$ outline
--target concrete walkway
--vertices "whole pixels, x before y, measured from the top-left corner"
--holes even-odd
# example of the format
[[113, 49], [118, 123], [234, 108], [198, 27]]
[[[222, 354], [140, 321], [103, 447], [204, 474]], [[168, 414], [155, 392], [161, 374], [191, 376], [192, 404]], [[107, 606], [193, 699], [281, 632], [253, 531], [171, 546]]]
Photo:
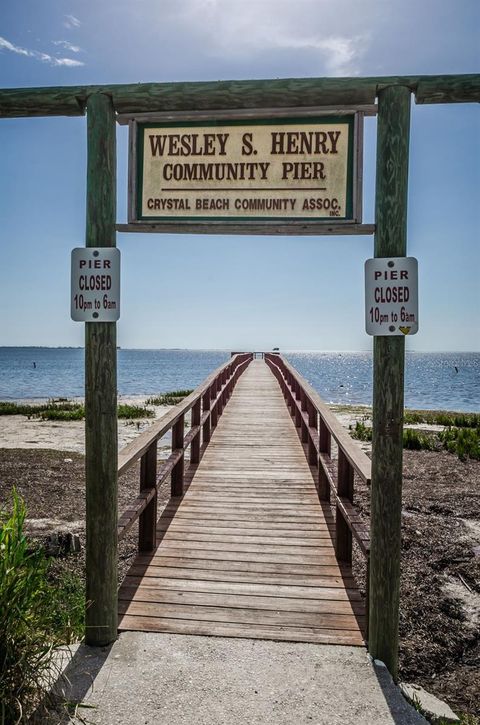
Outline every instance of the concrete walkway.
[[80, 701], [92, 707], [87, 710], [79, 708], [76, 723], [86, 722], [101, 725], [274, 725], [425, 725], [425, 721], [403, 698], [385, 668], [373, 667], [363, 648], [355, 647], [179, 635], [125, 632], [111, 648], [94, 649], [81, 645], [64, 672], [70, 684], [63, 682], [62, 691], [69, 701]]

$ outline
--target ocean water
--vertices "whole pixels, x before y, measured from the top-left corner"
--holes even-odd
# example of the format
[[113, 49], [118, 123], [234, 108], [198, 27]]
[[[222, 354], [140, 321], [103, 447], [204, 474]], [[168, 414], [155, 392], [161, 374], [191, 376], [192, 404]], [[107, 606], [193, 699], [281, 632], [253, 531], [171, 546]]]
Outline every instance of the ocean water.
[[[474, 412], [480, 411], [480, 353], [425, 353], [407, 352], [405, 364], [405, 407], [420, 409], [442, 409], [455, 411]], [[363, 352], [343, 353], [296, 352], [285, 355], [289, 360], [327, 402], [339, 404], [372, 404], [373, 382], [372, 353]]]
[[[84, 350], [71, 348], [28, 348], [0, 347], [0, 400], [14, 400], [56, 397], [82, 397], [84, 393]], [[405, 405], [411, 408], [480, 411], [480, 353], [412, 353], [406, 354]], [[119, 349], [118, 354], [118, 390], [121, 395], [149, 395], [181, 388], [195, 388], [206, 376], [230, 357], [230, 351], [212, 350], [137, 350]], [[365, 352], [288, 352], [284, 354], [328, 403], [372, 405], [372, 354]]]

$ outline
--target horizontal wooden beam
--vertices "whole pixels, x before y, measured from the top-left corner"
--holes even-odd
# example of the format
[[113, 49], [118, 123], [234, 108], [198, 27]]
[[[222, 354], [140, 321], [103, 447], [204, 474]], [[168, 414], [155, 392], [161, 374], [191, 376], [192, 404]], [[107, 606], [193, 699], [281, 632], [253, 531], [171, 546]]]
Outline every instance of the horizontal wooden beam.
[[[281, 107], [273, 108], [264, 107], [260, 108], [248, 108], [232, 110], [214, 110], [215, 120], [229, 120], [233, 118], [248, 121], [252, 119], [273, 118], [282, 118], [287, 112], [289, 116], [307, 118], [320, 115], [339, 116], [350, 115], [354, 112], [360, 112], [367, 116], [377, 116], [377, 104], [361, 105], [350, 104], [347, 106], [338, 104], [334, 106], [323, 105], [303, 107], [295, 106], [290, 106], [286, 109]], [[185, 111], [173, 111], [150, 113], [118, 114], [117, 119], [118, 125], [128, 125], [130, 121], [135, 120], [140, 123], [166, 123], [170, 122], [191, 121], [200, 123], [212, 119], [212, 111], [204, 110], [200, 111], [192, 110]]]
[[93, 86], [91, 92], [87, 93], [85, 87], [52, 87], [0, 89], [0, 116], [5, 118], [14, 117], [70, 116], [81, 116], [85, 114], [87, 98], [93, 94]]
[[480, 74], [474, 74], [462, 76], [443, 76], [441, 81], [439, 82], [436, 77], [420, 79], [415, 94], [415, 100], [417, 104], [461, 103], [474, 102], [480, 102]]
[[417, 76], [395, 76], [360, 78], [317, 78], [161, 83], [27, 88], [0, 89], [0, 117], [51, 116], [76, 116], [84, 114], [90, 95], [101, 93], [111, 96], [115, 111], [120, 114], [179, 111], [211, 111], [231, 109], [279, 108], [346, 105], [369, 105], [374, 104], [379, 91], [391, 86], [406, 86], [417, 95], [417, 103], [451, 103], [480, 101], [480, 74], [463, 75]]
[[134, 500], [118, 520], [117, 532], [118, 540], [122, 540], [140, 516], [150, 502], [154, 497], [156, 493], [156, 488], [152, 487], [141, 492]]
[[374, 235], [376, 226], [372, 224], [314, 222], [304, 222], [300, 221], [284, 222], [280, 220], [269, 222], [196, 222], [167, 222], [160, 224], [144, 223], [116, 224], [117, 232], [128, 233], [169, 233], [196, 234], [201, 233], [205, 234], [246, 235], [297, 235], [301, 236], [312, 235], [316, 236], [323, 235]]

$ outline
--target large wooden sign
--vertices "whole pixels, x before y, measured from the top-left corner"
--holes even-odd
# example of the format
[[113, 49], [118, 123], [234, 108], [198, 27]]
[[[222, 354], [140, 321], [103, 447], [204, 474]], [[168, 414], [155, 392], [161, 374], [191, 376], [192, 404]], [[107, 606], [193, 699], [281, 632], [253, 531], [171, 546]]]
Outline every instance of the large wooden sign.
[[131, 137], [129, 222], [161, 224], [171, 222], [201, 222], [203, 226], [211, 222], [275, 222], [282, 221], [359, 223], [361, 219], [360, 147], [361, 121], [359, 114], [352, 113], [340, 116], [236, 120], [159, 122], [131, 122]]

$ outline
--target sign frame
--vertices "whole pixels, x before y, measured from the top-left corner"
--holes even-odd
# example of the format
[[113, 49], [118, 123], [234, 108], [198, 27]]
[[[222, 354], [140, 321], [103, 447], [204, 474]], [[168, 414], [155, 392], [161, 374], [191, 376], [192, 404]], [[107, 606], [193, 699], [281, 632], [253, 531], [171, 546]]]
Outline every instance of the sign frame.
[[[71, 251], [70, 317], [75, 322], [117, 322], [120, 317], [121, 291], [121, 253], [117, 247], [75, 247]], [[85, 278], [81, 286], [80, 281], [81, 276]]]
[[[417, 334], [419, 327], [418, 281], [418, 259], [411, 256], [391, 257], [378, 257], [367, 259], [364, 264], [365, 306], [365, 330], [368, 335], [373, 337], [410, 336]], [[391, 299], [382, 299], [385, 295]]]
[[[370, 107], [364, 111], [359, 108], [332, 108], [318, 107], [275, 110], [252, 111], [247, 114], [237, 111], [186, 113], [139, 114], [125, 119], [129, 127], [128, 190], [128, 225], [117, 225], [118, 231], [137, 231], [163, 233], [286, 234], [328, 234], [373, 233], [372, 225], [362, 225], [363, 137], [364, 115], [373, 115]], [[344, 123], [347, 118], [350, 125], [347, 174], [347, 198], [349, 202], [348, 216], [343, 217], [233, 216], [186, 216], [146, 217], [141, 214], [140, 201], [142, 190], [140, 148], [138, 140], [144, 128], [153, 127], [173, 128], [178, 127], [241, 126], [287, 124], [315, 122], [324, 123]]]

